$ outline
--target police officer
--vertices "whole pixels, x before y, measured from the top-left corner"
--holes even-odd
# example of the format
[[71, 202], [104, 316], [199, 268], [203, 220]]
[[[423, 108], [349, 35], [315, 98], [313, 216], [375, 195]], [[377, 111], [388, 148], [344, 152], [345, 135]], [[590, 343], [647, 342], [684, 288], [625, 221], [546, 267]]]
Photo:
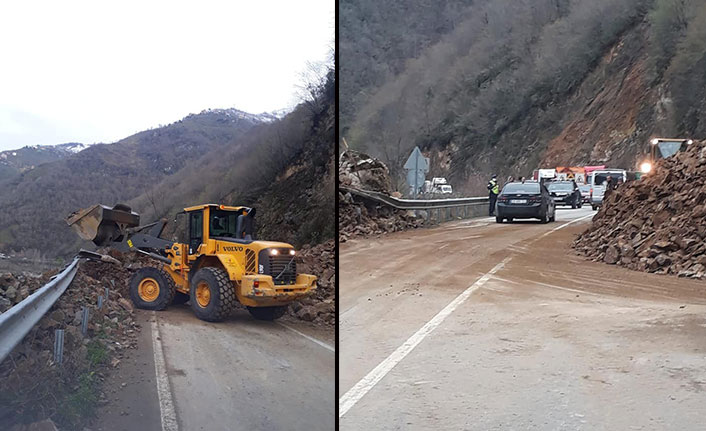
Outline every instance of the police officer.
[[497, 175], [494, 174], [491, 178], [487, 185], [489, 192], [489, 216], [493, 216], [494, 214], [497, 197], [499, 192], [499, 188], [497, 180]]

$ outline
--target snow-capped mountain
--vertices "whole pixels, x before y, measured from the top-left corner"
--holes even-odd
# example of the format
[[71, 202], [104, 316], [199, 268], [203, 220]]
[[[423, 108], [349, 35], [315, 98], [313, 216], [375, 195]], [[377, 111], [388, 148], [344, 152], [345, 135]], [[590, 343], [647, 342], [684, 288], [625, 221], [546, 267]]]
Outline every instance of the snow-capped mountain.
[[91, 145], [76, 142], [54, 145], [32, 145], [23, 147], [18, 149], [8, 150], [0, 152], [0, 180], [7, 178], [34, 168], [44, 163], [55, 161], [79, 152]]

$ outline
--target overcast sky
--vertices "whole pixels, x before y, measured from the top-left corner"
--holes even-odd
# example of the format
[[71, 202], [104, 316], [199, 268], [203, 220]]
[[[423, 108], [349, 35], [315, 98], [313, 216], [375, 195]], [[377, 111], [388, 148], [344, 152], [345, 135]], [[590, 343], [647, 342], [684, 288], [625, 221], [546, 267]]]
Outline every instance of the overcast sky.
[[187, 115], [209, 108], [235, 108], [254, 114], [293, 107], [297, 100], [297, 86], [308, 63], [324, 62], [333, 48], [335, 23], [334, 0], [166, 1], [23, 1], [0, 2], [0, 151], [37, 144], [113, 142], [139, 131], [178, 120]]

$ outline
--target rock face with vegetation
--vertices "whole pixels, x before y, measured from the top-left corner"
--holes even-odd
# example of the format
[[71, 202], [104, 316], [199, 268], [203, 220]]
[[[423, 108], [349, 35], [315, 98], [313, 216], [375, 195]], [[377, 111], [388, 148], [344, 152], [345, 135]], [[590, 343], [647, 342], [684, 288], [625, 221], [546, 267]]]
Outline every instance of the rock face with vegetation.
[[653, 172], [639, 180], [627, 183], [609, 195], [604, 204], [594, 218], [591, 227], [580, 235], [573, 244], [577, 251], [596, 260], [624, 266], [635, 270], [702, 279], [706, 277], [706, 141], [696, 142], [686, 151], [658, 162]]
[[402, 164], [416, 144], [431, 157], [432, 168], [428, 176], [446, 176], [457, 191], [468, 194], [482, 194], [489, 175], [529, 175], [537, 167], [600, 164], [635, 169], [653, 136], [703, 138], [706, 134], [706, 75], [702, 73], [706, 60], [706, 3], [688, 0], [488, 0], [474, 1], [458, 0], [381, 3], [368, 0], [349, 0], [341, 4], [341, 133], [352, 147], [380, 158], [389, 167], [395, 187], [403, 176]]

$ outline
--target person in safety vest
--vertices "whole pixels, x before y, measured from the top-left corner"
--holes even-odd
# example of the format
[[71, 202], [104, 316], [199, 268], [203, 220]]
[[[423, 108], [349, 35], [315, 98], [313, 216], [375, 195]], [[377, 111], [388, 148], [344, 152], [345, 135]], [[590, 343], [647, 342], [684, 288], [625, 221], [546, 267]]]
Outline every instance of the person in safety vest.
[[489, 216], [494, 216], [495, 207], [497, 199], [499, 192], [499, 188], [497, 180], [497, 175], [494, 174], [491, 178], [487, 185], [489, 192]]

